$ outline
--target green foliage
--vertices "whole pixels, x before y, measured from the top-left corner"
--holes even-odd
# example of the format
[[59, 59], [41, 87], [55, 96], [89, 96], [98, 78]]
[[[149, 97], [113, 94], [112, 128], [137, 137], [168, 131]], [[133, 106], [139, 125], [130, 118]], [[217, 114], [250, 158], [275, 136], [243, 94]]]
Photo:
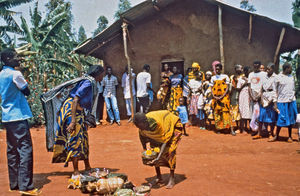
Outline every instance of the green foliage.
[[286, 54], [288, 55], [284, 56], [282, 54], [281, 58], [292, 65], [292, 70], [293, 70], [292, 74], [294, 75], [295, 81], [295, 89], [297, 100], [298, 111], [300, 111], [300, 53], [299, 51], [296, 51], [292, 52]]
[[255, 5], [250, 5], [249, 2], [249, 0], [241, 0], [240, 4], [240, 8], [244, 9], [251, 12], [255, 12], [256, 10], [254, 6]]
[[292, 15], [292, 19], [294, 23], [294, 26], [298, 28], [300, 28], [300, 0], [295, 0], [292, 4], [293, 8], [292, 6], [293, 11]]
[[119, 9], [115, 12], [114, 17], [116, 20], [120, 19], [121, 14], [130, 9], [131, 8], [131, 4], [129, 0], [119, 0], [118, 8]]
[[[56, 1], [51, 1], [51, 6], [56, 5], [56, 7], [51, 7], [45, 17], [42, 16], [38, 9], [38, 3], [35, 4], [33, 9], [29, 11], [31, 19], [27, 21], [21, 16], [21, 24], [22, 36], [20, 39], [22, 47], [18, 48], [19, 53], [25, 60], [21, 65], [23, 69], [22, 71], [26, 80], [28, 81], [31, 94], [28, 98], [28, 101], [34, 117], [30, 121], [30, 125], [40, 125], [44, 124], [44, 119], [42, 106], [40, 100], [40, 95], [50, 89], [66, 81], [80, 76], [87, 70], [89, 66], [98, 62], [94, 58], [81, 56], [72, 52], [78, 43], [76, 38], [68, 33], [66, 26], [70, 21], [67, 20], [70, 13], [70, 6], [62, 1]], [[2, 48], [9, 46], [4, 42], [0, 42]]]
[[93, 36], [95, 36], [99, 33], [103, 31], [107, 26], [108, 24], [108, 20], [105, 16], [101, 15], [101, 17], [100, 15], [97, 21], [98, 26], [96, 30], [94, 31]]
[[[65, 10], [67, 13], [65, 17], [66, 22], [64, 23], [63, 28], [70, 36], [73, 36], [74, 33], [72, 33], [72, 24], [74, 16], [73, 15], [71, 11], [72, 9], [71, 3], [70, 2], [66, 2], [63, 0], [49, 0], [49, 2], [45, 5], [47, 9], [47, 17], [49, 17], [49, 14], [53, 14], [53, 11], [59, 7], [63, 6], [64, 8], [65, 6]], [[54, 16], [50, 16], [51, 19]], [[54, 13], [55, 15], [55, 12]]]
[[3, 48], [3, 44], [7, 45], [11, 45], [12, 41], [12, 40], [8, 34], [9, 32], [14, 33], [20, 34], [22, 32], [19, 26], [13, 17], [14, 15], [21, 14], [10, 10], [8, 10], [19, 5], [33, 1], [31, 0], [0, 0], [0, 19], [5, 20], [3, 21], [7, 24], [0, 26], [0, 43]]
[[78, 31], [78, 42], [80, 43], [84, 42], [87, 38], [87, 35], [86, 35], [84, 27], [81, 25]]

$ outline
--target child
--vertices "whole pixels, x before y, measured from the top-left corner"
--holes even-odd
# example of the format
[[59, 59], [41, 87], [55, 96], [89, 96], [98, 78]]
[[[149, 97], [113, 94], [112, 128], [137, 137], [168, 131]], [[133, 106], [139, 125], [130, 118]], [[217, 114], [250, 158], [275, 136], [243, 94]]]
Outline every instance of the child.
[[205, 119], [204, 104], [204, 98], [203, 93], [201, 93], [198, 99], [198, 105], [197, 103], [198, 111], [197, 117], [199, 120], [200, 128], [201, 130], [205, 130], [206, 129], [205, 126]]
[[258, 120], [259, 114], [259, 103], [261, 96], [262, 92], [262, 88], [263, 82], [267, 76], [267, 73], [265, 72], [260, 71], [261, 62], [259, 61], [255, 61], [253, 64], [253, 72], [250, 73], [248, 77], [249, 88], [249, 92], [251, 100], [251, 105], [253, 105], [252, 112], [253, 114], [251, 119], [250, 126], [254, 132], [252, 133], [253, 139], [257, 139], [261, 138], [261, 131], [257, 125], [256, 121]]
[[[188, 84], [190, 88], [190, 93], [188, 99], [188, 104], [189, 102], [188, 109], [192, 124], [198, 124], [198, 119], [202, 120], [201, 117], [198, 112], [198, 100], [200, 96], [202, 87], [202, 80], [201, 82], [202, 75], [198, 74], [195, 79], [191, 79]], [[203, 118], [204, 120], [204, 117]]]
[[239, 78], [237, 84], [237, 88], [239, 92], [239, 110], [241, 118], [240, 122], [240, 126], [241, 132], [245, 131], [248, 132], [247, 126], [248, 120], [250, 124], [250, 121], [252, 114], [250, 103], [250, 99], [248, 83], [248, 79], [250, 68], [251, 67], [245, 66], [243, 69], [244, 76]]
[[279, 112], [277, 108], [277, 100], [276, 85], [275, 81], [277, 76], [274, 72], [275, 64], [273, 63], [269, 63], [266, 69], [267, 72], [267, 76], [263, 82], [262, 89], [261, 103], [260, 107], [259, 122], [259, 130], [262, 130], [263, 125], [266, 125], [266, 129], [267, 129], [269, 124], [271, 130], [270, 131], [269, 138], [274, 137], [274, 133], [273, 132], [277, 118], [277, 112]]
[[179, 107], [178, 105], [176, 110], [179, 114], [179, 117], [181, 121], [181, 122], [183, 125], [184, 135], [187, 136], [189, 135], [186, 133], [185, 124], [188, 123], [188, 115], [186, 107], [184, 104], [184, 102], [185, 102], [183, 97], [180, 97], [179, 100], [179, 105], [180, 103]]
[[208, 130], [212, 129], [211, 122], [213, 119], [213, 111], [211, 106], [212, 100], [212, 85], [210, 81], [212, 76], [212, 72], [211, 71], [207, 71], [205, 75], [205, 79], [206, 79], [203, 84], [203, 89], [202, 87], [203, 92], [204, 108], [205, 114], [205, 118], [204, 122], [205, 124], [207, 119], [209, 123], [209, 125]]
[[238, 102], [239, 100], [239, 92], [237, 88], [237, 83], [239, 78], [244, 76], [243, 71], [243, 66], [238, 64], [236, 65], [235, 66], [235, 74], [230, 76], [230, 106], [232, 115], [232, 119], [236, 124], [236, 133], [241, 133], [240, 122], [241, 118], [240, 115]]

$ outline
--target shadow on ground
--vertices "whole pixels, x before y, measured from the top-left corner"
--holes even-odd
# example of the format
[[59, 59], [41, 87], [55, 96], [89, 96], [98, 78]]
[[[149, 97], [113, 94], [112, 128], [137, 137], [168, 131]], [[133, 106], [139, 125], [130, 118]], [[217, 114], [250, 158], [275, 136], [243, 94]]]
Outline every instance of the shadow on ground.
[[[162, 185], [156, 184], [157, 185], [152, 185], [153, 190], [154, 189], [157, 189], [162, 187], [166, 185], [167, 185], [167, 184], [169, 180], [169, 174], [162, 174], [163, 183]], [[188, 178], [184, 175], [186, 174], [175, 174], [175, 184], [178, 184], [187, 179]], [[155, 176], [146, 178], [144, 179], [148, 182], [143, 183], [143, 185], [146, 185], [153, 184], [154, 180], [155, 182], [156, 176], [155, 174]]]

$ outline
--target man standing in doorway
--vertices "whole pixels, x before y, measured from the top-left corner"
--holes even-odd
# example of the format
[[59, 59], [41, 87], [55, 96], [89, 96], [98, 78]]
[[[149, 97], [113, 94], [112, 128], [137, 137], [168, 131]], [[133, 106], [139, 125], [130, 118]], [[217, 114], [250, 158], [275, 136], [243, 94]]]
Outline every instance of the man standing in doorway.
[[151, 76], [149, 72], [150, 70], [150, 65], [146, 64], [143, 67], [143, 71], [138, 74], [137, 77], [137, 99], [139, 108], [139, 112], [143, 113], [147, 113], [149, 109], [150, 102], [149, 99], [149, 95], [148, 90], [151, 90], [155, 95], [155, 93], [151, 87], [150, 85], [151, 83]]
[[120, 123], [120, 118], [119, 111], [117, 103], [116, 94], [116, 88], [118, 84], [117, 78], [113, 75], [112, 74], [112, 69], [109, 65], [106, 69], [106, 72], [107, 74], [103, 79], [101, 84], [104, 88], [103, 96], [105, 101], [106, 107], [110, 120], [110, 122], [111, 126], [114, 122], [114, 119], [120, 127], [121, 124]]

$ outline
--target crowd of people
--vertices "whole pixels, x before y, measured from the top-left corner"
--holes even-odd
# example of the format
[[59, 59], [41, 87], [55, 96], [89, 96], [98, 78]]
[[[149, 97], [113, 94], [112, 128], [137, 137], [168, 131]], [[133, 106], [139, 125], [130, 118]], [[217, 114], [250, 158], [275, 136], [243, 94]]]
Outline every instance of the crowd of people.
[[[166, 62], [162, 67], [160, 86], [156, 93], [152, 88], [150, 69], [150, 65], [145, 64], [142, 71], [136, 75], [131, 69], [132, 77], [132, 82], [131, 84], [134, 106], [131, 108], [129, 76], [127, 66], [122, 78], [122, 85], [128, 119], [131, 123], [132, 108], [138, 112], [148, 113], [154, 94], [160, 104], [161, 110], [168, 110], [179, 116], [183, 125], [184, 135], [188, 136], [185, 126], [199, 126], [201, 130], [214, 130], [217, 134], [224, 130], [229, 130], [234, 137], [237, 133], [248, 133], [252, 135], [254, 140], [267, 136], [270, 142], [278, 140], [281, 127], [288, 127], [289, 135], [288, 142], [292, 142], [291, 129], [296, 123], [297, 113], [297, 109], [295, 93], [295, 81], [291, 74], [292, 68], [289, 63], [285, 63], [282, 67], [282, 72], [278, 74], [275, 73], [275, 64], [269, 63], [266, 67], [259, 61], [254, 61], [252, 67], [239, 65], [235, 65], [234, 69], [235, 73], [230, 76], [223, 73], [223, 65], [218, 61], [213, 61], [211, 70], [203, 72], [199, 64], [195, 61], [191, 67], [187, 69], [185, 77], [180, 73], [177, 66], [169, 66]], [[107, 74], [101, 83], [104, 88], [104, 96], [111, 125], [114, 120], [120, 125], [119, 116], [119, 112], [115, 97], [117, 80], [113, 75], [109, 81], [108, 79], [111, 74], [111, 67], [107, 67]], [[109, 94], [111, 101], [107, 101], [106, 94]]]
[[[161, 183], [162, 179], [160, 171], [160, 166], [170, 167], [170, 176], [167, 188], [172, 188], [175, 184], [174, 174], [176, 165], [176, 150], [182, 135], [188, 136], [186, 126], [199, 126], [201, 130], [214, 130], [218, 133], [222, 130], [228, 129], [232, 135], [245, 132], [251, 133], [254, 139], [258, 139], [264, 136], [264, 131], [269, 127], [270, 143], [278, 140], [281, 127], [288, 127], [289, 136], [287, 141], [292, 142], [292, 129], [297, 120], [297, 109], [295, 93], [295, 81], [291, 74], [292, 68], [289, 63], [285, 63], [282, 68], [282, 72], [277, 75], [274, 72], [275, 65], [271, 62], [265, 69], [258, 60], [254, 62], [252, 73], [249, 66], [235, 65], [235, 75], [229, 76], [222, 73], [223, 67], [219, 61], [213, 61], [211, 71], [202, 72], [198, 63], [194, 62], [184, 77], [179, 71], [179, 67], [163, 64], [159, 89], [156, 93], [152, 88], [150, 65], [144, 64], [143, 71], [135, 75], [131, 69], [131, 77], [127, 68], [122, 77], [122, 85], [128, 119], [128, 123], [133, 121], [134, 125], [139, 128], [140, 139], [144, 150], [159, 147], [160, 151], [157, 157], [151, 163], [155, 168], [157, 176], [156, 182]], [[90, 170], [87, 125], [93, 125], [92, 121], [86, 112], [95, 109], [96, 121], [102, 120], [103, 111], [102, 107], [104, 101], [110, 124], [116, 123], [120, 126], [120, 117], [116, 92], [118, 81], [117, 77], [112, 74], [112, 67], [107, 66], [105, 77], [103, 66], [95, 65], [90, 67], [85, 80], [80, 80], [70, 92], [68, 98], [64, 100], [59, 111], [58, 119], [53, 148], [53, 163], [65, 163], [66, 167], [70, 161], [73, 163], [74, 175], [79, 175], [78, 160], [84, 160], [85, 170]], [[25, 97], [31, 94], [27, 83], [22, 74], [18, 69], [20, 65], [18, 56], [15, 50], [7, 49], [1, 52], [1, 59], [4, 65], [0, 73], [0, 85], [2, 117], [2, 123], [6, 129], [7, 139], [7, 155], [10, 186], [11, 191], [18, 190], [22, 194], [37, 195], [41, 192], [33, 186], [33, 157], [32, 143], [27, 119], [32, 118], [32, 113]], [[159, 101], [162, 110], [148, 112], [155, 96]], [[97, 107], [92, 107], [97, 99]], [[135, 114], [133, 120], [131, 114]]]

